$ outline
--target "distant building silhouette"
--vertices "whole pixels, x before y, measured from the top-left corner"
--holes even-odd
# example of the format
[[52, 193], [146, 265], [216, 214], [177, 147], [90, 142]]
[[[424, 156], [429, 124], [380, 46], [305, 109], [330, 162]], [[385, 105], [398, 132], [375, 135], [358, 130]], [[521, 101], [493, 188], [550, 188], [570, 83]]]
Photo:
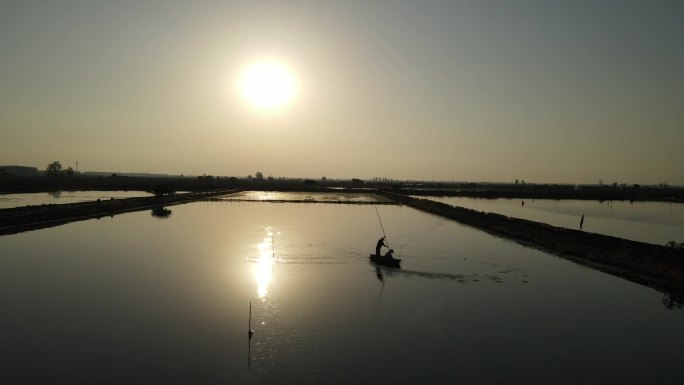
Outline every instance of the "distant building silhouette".
[[20, 176], [38, 176], [39, 174], [38, 169], [35, 167], [22, 166], [10, 165], [6, 165], [4, 166], [0, 166], [0, 171], [3, 171], [9, 174]]

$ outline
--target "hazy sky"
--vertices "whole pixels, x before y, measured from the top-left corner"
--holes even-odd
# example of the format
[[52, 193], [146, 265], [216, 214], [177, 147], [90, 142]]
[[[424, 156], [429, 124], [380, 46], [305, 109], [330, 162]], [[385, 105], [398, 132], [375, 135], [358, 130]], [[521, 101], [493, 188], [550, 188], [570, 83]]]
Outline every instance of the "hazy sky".
[[[684, 1], [296, 1], [29, 1], [0, 0], [0, 164], [32, 165], [42, 169], [53, 159], [71, 167], [78, 160], [79, 170], [244, 176], [261, 170], [265, 175], [345, 178], [382, 176], [390, 178], [590, 183], [607, 182], [684, 184]], [[249, 107], [237, 90], [238, 77], [248, 64], [259, 59], [278, 60], [292, 70], [300, 90], [296, 101], [280, 111], [266, 114]]]

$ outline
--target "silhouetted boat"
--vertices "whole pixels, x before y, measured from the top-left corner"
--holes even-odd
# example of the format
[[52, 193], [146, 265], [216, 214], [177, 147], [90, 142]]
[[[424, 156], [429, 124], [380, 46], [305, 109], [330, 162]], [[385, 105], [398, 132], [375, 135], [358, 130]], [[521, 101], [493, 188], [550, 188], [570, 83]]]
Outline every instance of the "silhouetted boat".
[[381, 265], [387, 266], [389, 267], [400, 268], [400, 265], [401, 259], [397, 259], [390, 256], [379, 255], [375, 254], [370, 254], [370, 260], [375, 263]]

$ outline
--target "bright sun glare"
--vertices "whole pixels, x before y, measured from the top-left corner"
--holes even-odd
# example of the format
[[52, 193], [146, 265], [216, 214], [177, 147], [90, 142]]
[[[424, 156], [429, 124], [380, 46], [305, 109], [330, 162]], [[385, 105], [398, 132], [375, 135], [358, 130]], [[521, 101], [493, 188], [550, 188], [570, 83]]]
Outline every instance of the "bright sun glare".
[[261, 61], [251, 64], [242, 75], [240, 81], [241, 91], [244, 97], [249, 104], [261, 110], [275, 110], [285, 106], [294, 100], [296, 92], [296, 82], [294, 77], [290, 71], [282, 64], [274, 61]]

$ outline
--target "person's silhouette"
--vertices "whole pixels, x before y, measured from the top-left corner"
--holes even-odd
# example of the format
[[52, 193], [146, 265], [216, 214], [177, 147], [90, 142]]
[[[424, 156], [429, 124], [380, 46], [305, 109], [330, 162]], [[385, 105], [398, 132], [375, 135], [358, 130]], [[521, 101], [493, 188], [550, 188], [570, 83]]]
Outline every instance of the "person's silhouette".
[[380, 254], [381, 256], [381, 249], [383, 246], [388, 247], [385, 242], [385, 238], [383, 235], [383, 237], [379, 239], [376, 245], [376, 250], [375, 254], [379, 256]]

